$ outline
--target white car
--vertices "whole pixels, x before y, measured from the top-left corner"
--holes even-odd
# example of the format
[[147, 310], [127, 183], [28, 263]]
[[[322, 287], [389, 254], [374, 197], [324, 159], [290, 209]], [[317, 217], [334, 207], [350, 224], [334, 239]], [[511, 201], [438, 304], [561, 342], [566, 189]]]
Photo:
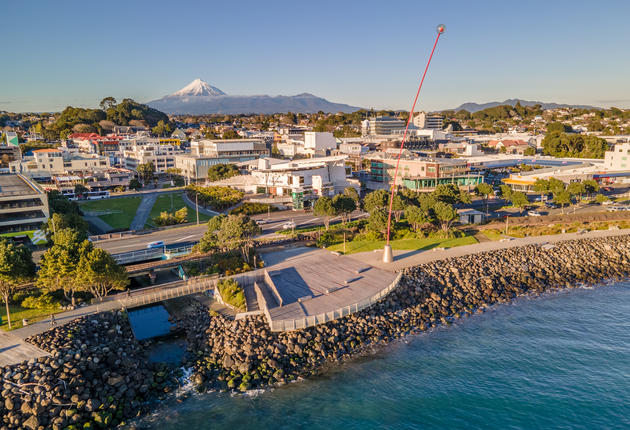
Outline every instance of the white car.
[[266, 224], [270, 221], [266, 219], [258, 219], [257, 218], [256, 223], [260, 225]]
[[282, 225], [282, 228], [286, 230], [290, 229], [294, 229], [296, 226], [295, 222], [291, 222], [293, 221], [289, 222], [288, 222]]
[[530, 211], [526, 214], [529, 216], [539, 217], [542, 215], [538, 212], [534, 211]]
[[611, 205], [615, 203], [615, 202], [611, 200], [607, 200], [602, 203], [604, 205]]

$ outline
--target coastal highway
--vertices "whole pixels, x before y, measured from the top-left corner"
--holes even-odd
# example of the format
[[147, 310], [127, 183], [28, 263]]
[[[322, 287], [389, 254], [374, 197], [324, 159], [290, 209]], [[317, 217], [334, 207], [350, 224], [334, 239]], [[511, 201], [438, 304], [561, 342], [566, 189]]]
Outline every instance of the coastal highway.
[[[203, 223], [199, 225], [168, 229], [143, 234], [139, 234], [116, 239], [95, 242], [95, 245], [106, 250], [112, 254], [118, 254], [138, 250], [145, 249], [148, 243], [156, 241], [162, 241], [167, 245], [199, 241], [207, 229], [207, 225]], [[284, 224], [291, 221], [295, 222], [297, 228], [323, 225], [324, 219], [313, 215], [312, 212], [301, 212], [284, 211], [280, 212], [272, 212], [269, 216], [265, 214], [251, 217], [256, 220], [265, 220], [261, 227], [264, 231], [260, 237], [268, 237], [274, 235], [277, 231], [282, 230]], [[367, 216], [367, 214], [356, 210], [352, 215], [352, 219], [357, 219]], [[339, 217], [331, 218], [331, 223], [340, 222]]]

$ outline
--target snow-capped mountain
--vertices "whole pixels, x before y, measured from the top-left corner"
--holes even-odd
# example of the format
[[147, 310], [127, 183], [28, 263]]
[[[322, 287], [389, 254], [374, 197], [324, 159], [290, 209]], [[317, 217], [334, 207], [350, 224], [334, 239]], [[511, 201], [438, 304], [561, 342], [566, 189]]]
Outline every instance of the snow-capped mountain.
[[172, 94], [171, 96], [217, 96], [226, 95], [224, 92], [217, 88], [198, 78], [180, 90]]
[[266, 114], [287, 112], [304, 113], [311, 113], [320, 111], [329, 112], [352, 112], [361, 108], [343, 104], [330, 102], [325, 99], [306, 93], [299, 94], [294, 96], [270, 96], [266, 95], [238, 96], [227, 95], [219, 89], [199, 79], [195, 80], [175, 93], [147, 103], [151, 107], [170, 114], [206, 114], [217, 113], [226, 114], [249, 113], [261, 113]]

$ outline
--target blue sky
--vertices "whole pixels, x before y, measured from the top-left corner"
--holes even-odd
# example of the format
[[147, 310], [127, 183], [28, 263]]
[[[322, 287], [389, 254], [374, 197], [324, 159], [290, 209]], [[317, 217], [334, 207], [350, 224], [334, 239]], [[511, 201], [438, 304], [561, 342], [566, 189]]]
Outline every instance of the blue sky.
[[81, 1], [8, 1], [3, 4], [0, 38], [3, 42], [0, 63], [0, 110], [17, 111], [59, 110], [68, 105], [95, 107], [104, 96], [129, 97], [145, 102], [176, 91], [198, 77], [230, 94], [292, 95], [303, 92], [362, 107], [408, 109], [435, 37], [435, 26], [443, 22], [448, 30], [441, 38], [418, 105], [419, 109], [447, 109], [468, 101], [485, 102], [513, 98], [606, 106], [630, 107], [630, 24], [630, 1], [577, 2], [552, 0], [542, 1], [326, 1], [307, 2], [287, 1], [113, 1], [103, 2]]

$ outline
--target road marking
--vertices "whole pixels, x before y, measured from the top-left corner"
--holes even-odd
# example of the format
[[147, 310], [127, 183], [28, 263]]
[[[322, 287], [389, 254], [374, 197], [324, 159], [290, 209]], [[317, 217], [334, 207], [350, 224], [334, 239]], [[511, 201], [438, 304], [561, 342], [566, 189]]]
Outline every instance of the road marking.
[[197, 236], [195, 235], [189, 235], [184, 237], [183, 237], [174, 241], [174, 242], [178, 242], [183, 240], [191, 238]]

